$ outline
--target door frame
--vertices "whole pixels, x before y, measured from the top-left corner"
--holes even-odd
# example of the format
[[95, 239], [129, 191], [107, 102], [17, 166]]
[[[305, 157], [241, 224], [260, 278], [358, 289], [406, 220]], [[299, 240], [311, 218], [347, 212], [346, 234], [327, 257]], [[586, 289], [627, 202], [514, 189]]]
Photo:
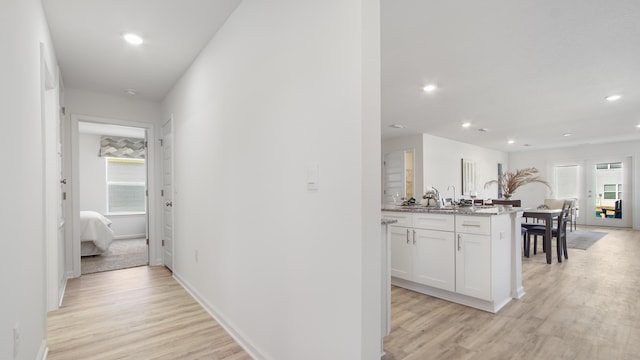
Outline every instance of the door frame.
[[[175, 202], [175, 161], [174, 157], [175, 151], [175, 124], [173, 114], [171, 114], [168, 120], [161, 125], [160, 131], [163, 142], [165, 137], [164, 128], [168, 124], [171, 130], [171, 140], [172, 138], [171, 149], [171, 202]], [[169, 268], [173, 273], [175, 266], [174, 255], [175, 245], [175, 217], [172, 203], [171, 220], [172, 229], [171, 234], [171, 266]], [[164, 189], [164, 148], [162, 146], [160, 152], [163, 156], [159, 156], [160, 160], [160, 167], [162, 175], [158, 184], [163, 191]], [[161, 212], [161, 219], [160, 224], [161, 228], [160, 237], [164, 239], [165, 220], [164, 215], [164, 197], [161, 197], [160, 201], [162, 209]], [[166, 267], [164, 247], [161, 247], [162, 255], [162, 262]]]
[[68, 183], [71, 190], [67, 198], [71, 200], [68, 204], [71, 214], [69, 227], [71, 234], [66, 251], [72, 263], [67, 268], [70, 277], [79, 277], [81, 273], [80, 239], [79, 196], [79, 122], [89, 122], [102, 124], [141, 128], [145, 129], [147, 136], [147, 186], [148, 194], [147, 199], [148, 203], [147, 214], [147, 229], [149, 241], [149, 265], [161, 265], [161, 254], [159, 250], [159, 243], [157, 233], [157, 207], [159, 203], [159, 191], [157, 186], [156, 145], [155, 124], [135, 121], [78, 114], [71, 114], [70, 121], [71, 159], [64, 164], [70, 167]]

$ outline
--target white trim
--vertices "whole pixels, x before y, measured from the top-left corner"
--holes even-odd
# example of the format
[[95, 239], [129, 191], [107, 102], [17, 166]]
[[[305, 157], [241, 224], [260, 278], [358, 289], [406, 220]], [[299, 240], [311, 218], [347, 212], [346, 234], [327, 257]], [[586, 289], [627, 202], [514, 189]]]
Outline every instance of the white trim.
[[36, 357], [36, 360], [44, 360], [46, 359], [48, 355], [48, 351], [47, 342], [46, 340], [42, 340], [40, 348]]
[[510, 296], [503, 299], [493, 300], [484, 300], [440, 289], [406, 280], [393, 277], [391, 277], [391, 284], [400, 287], [414, 291], [423, 294], [474, 308], [492, 313], [496, 313], [503, 307], [513, 299]]
[[173, 277], [209, 314], [213, 319], [217, 321], [234, 340], [254, 359], [260, 359], [269, 360], [273, 359], [265, 354], [249, 341], [248, 337], [235, 327], [215, 306], [211, 304], [202, 297], [198, 291], [194, 289], [191, 285], [178, 274], [174, 272]]
[[142, 238], [146, 239], [146, 234], [130, 234], [128, 235], [124, 235], [114, 236], [114, 240], [119, 240], [138, 239], [142, 239]]
[[62, 306], [62, 304], [64, 297], [66, 289], [68, 278], [67, 274], [65, 274], [65, 276], [59, 289], [59, 295], [58, 304], [58, 308]]

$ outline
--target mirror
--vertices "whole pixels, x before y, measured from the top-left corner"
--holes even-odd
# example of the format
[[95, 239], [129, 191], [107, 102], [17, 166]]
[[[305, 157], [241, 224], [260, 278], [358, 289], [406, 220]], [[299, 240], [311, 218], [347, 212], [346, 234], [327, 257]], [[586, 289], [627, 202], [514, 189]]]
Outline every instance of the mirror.
[[414, 187], [415, 182], [414, 177], [414, 149], [403, 150], [395, 151], [385, 154], [383, 158], [383, 203], [388, 204], [399, 204], [405, 199], [415, 198]]

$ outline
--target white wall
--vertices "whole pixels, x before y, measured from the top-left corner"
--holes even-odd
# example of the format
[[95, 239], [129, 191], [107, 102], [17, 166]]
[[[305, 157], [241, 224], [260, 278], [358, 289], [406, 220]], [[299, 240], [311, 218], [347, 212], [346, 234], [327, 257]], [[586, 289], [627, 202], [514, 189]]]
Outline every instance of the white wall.
[[65, 103], [68, 114], [83, 115], [87, 115], [91, 117], [99, 117], [109, 119], [126, 120], [154, 124], [160, 122], [160, 104], [155, 102], [140, 100], [134, 97], [119, 97], [87, 90], [74, 88], [65, 88]]
[[[632, 157], [631, 182], [631, 187], [633, 203], [632, 207], [633, 225], [634, 229], [640, 228], [639, 206], [640, 200], [640, 186], [638, 182], [640, 171], [640, 141], [633, 141], [610, 144], [596, 144], [544, 150], [509, 153], [509, 160], [510, 168], [537, 167], [540, 171], [540, 176], [549, 181], [553, 181], [553, 166], [558, 165], [588, 160], [607, 160], [613, 158]], [[523, 206], [536, 206], [540, 204], [540, 200], [553, 195], [543, 186], [528, 185], [527, 187], [517, 191], [518, 198], [522, 199]], [[580, 217], [578, 224], [584, 224], [584, 217]], [[585, 209], [585, 203], [582, 199], [580, 207]]]
[[508, 157], [507, 153], [488, 149], [427, 134], [423, 134], [424, 168], [424, 181], [427, 186], [431, 185], [439, 189], [443, 197], [452, 197], [453, 192], [446, 189], [451, 185], [455, 186], [457, 200], [462, 192], [462, 182], [461, 159], [467, 159], [476, 163], [477, 169], [477, 186], [478, 198], [487, 199], [497, 199], [497, 185], [484, 190], [484, 184], [488, 181], [497, 179], [497, 167], [499, 163], [503, 163], [503, 170], [507, 168]]
[[484, 184], [488, 181], [497, 179], [497, 163], [503, 163], [503, 169], [507, 169], [508, 154], [505, 153], [426, 134], [415, 136], [385, 140], [381, 143], [383, 154], [391, 151], [412, 148], [416, 149], [415, 169], [416, 177], [416, 191], [422, 191], [427, 186], [434, 187], [440, 191], [442, 197], [453, 197], [453, 190], [447, 190], [450, 185], [455, 186], [456, 194], [456, 199], [460, 199], [462, 178], [461, 167], [461, 159], [467, 159], [476, 162], [478, 174], [477, 183], [478, 198], [497, 198], [497, 186], [484, 189]]
[[[174, 275], [205, 304], [258, 359], [370, 359], [377, 349], [372, 334], [380, 330], [365, 324], [364, 316], [379, 318], [380, 294], [363, 300], [363, 294], [372, 294], [381, 288], [368, 277], [364, 283], [363, 269], [370, 271], [379, 282], [379, 255], [374, 249], [379, 246], [379, 165], [379, 121], [375, 91], [366, 95], [370, 103], [363, 105], [363, 76], [375, 85], [375, 66], [364, 71], [362, 20], [363, 7], [371, 6], [366, 19], [376, 25], [375, 2], [334, 0], [330, 1], [272, 1], [244, 0], [163, 102], [163, 118], [174, 114], [175, 166], [175, 232]], [[307, 170], [319, 164], [319, 191], [307, 190]], [[199, 262], [195, 262], [195, 251], [199, 251]], [[378, 186], [363, 183], [369, 179]]]
[[0, 359], [13, 359], [12, 328], [18, 323], [20, 330], [20, 346], [17, 359], [39, 359], [44, 355], [46, 332], [45, 250], [44, 235], [44, 183], [43, 126], [41, 115], [41, 93], [40, 42], [44, 44], [46, 51], [46, 60], [55, 77], [57, 70], [57, 65], [41, 4], [39, 0], [3, 1], [0, 6], [0, 43], [3, 49], [0, 64], [0, 106], [3, 110], [3, 119], [0, 123], [0, 149], [4, 155], [3, 168], [8, 170], [0, 178], [0, 184], [4, 190], [3, 202], [7, 205], [0, 207], [0, 225], [2, 229], [3, 250], [0, 254], [0, 287], [2, 291], [2, 305], [0, 309]]
[[146, 232], [146, 223], [147, 219], [145, 214], [126, 215], [113, 215], [107, 214], [107, 195], [105, 158], [98, 156], [101, 135], [87, 134], [79, 134], [78, 138], [79, 140], [79, 195], [80, 211], [88, 210], [98, 212], [104, 215], [113, 222], [111, 228], [115, 231], [115, 239], [138, 238], [145, 236]]

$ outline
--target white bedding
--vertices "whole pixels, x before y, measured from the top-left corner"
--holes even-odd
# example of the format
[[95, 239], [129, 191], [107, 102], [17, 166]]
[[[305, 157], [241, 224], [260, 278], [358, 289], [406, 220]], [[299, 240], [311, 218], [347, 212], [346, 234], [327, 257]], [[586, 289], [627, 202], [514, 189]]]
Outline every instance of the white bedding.
[[[80, 211], [80, 237], [82, 242], [88, 241], [92, 241], [97, 249], [98, 249], [102, 252], [106, 251], [113, 240], [114, 236], [114, 232], [110, 227], [111, 221], [99, 213], [92, 211]], [[84, 255], [91, 255], [89, 254], [81, 254]]]

